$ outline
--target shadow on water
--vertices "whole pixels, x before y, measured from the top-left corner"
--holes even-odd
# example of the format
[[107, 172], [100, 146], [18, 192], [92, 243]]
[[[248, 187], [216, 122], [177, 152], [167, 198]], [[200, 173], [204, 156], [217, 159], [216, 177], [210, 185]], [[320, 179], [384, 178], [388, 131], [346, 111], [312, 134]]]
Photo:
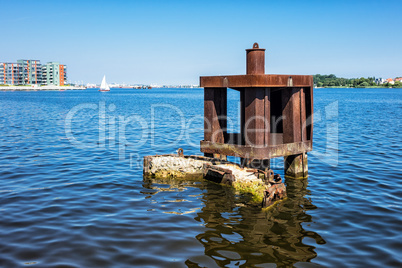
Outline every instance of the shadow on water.
[[[202, 181], [195, 186], [202, 189], [201, 200], [203, 206], [195, 212], [191, 211], [195, 215], [194, 220], [201, 223], [205, 227], [203, 232], [194, 237], [204, 246], [205, 258], [189, 258], [184, 262], [188, 267], [210, 267], [211, 263], [218, 266], [241, 266], [248, 267], [253, 266], [257, 267], [261, 266], [291, 267], [297, 263], [309, 262], [317, 256], [314, 244], [325, 244], [324, 240], [318, 233], [306, 230], [303, 226], [313, 221], [312, 216], [307, 212], [317, 208], [308, 197], [307, 179], [301, 180], [286, 179], [288, 198], [268, 209], [264, 209], [248, 204], [248, 197], [236, 195], [230, 188], [216, 184]], [[183, 185], [188, 186], [194, 185], [194, 181], [188, 182], [184, 181], [176, 182], [170, 180], [144, 179], [144, 188], [155, 192], [168, 190], [175, 191], [183, 191]], [[157, 185], [164, 185], [160, 189]]]

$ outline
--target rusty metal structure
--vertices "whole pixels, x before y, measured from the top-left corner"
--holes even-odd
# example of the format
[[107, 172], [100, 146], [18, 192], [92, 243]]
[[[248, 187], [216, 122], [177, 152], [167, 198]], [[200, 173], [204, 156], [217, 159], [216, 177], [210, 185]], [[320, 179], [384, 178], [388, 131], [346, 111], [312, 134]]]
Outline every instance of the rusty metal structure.
[[[246, 49], [246, 75], [210, 76], [200, 76], [200, 84], [204, 89], [204, 140], [200, 141], [202, 151], [206, 156], [224, 159], [228, 156], [234, 156], [242, 158], [242, 165], [267, 171], [270, 167], [270, 158], [285, 157], [285, 175], [293, 177], [307, 177], [307, 152], [312, 151], [313, 129], [313, 77], [309, 75], [281, 75], [265, 74], [265, 49], [259, 48], [258, 44], [254, 42], [253, 49]], [[228, 88], [240, 91], [240, 133], [227, 133], [227, 92]]]

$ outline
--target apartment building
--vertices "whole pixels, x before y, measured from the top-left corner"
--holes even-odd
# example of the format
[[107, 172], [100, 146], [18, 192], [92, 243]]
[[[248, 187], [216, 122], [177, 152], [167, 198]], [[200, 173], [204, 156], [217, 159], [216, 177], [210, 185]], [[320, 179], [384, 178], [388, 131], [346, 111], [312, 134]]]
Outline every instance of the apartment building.
[[10, 63], [0, 62], [0, 85], [52, 85], [61, 86], [65, 84], [67, 80], [67, 70], [66, 65], [61, 64], [57, 62], [49, 62], [43, 65], [41, 64], [39, 60], [27, 60], [23, 59], [16, 62], [18, 63]]
[[66, 66], [61, 64], [57, 62], [50, 62], [45, 65], [42, 66], [42, 84], [45, 85], [55, 85], [60, 86], [64, 85], [67, 80], [67, 70]]
[[20, 85], [23, 83], [22, 76], [22, 67], [17, 63], [1, 63], [0, 61], [0, 84], [5, 85], [5, 84], [14, 85]]
[[23, 85], [41, 85], [42, 79], [42, 68], [41, 64], [39, 60], [27, 60], [23, 59], [25, 60], [18, 60], [17, 63], [20, 67], [21, 65], [22, 74], [21, 72], [22, 77]]

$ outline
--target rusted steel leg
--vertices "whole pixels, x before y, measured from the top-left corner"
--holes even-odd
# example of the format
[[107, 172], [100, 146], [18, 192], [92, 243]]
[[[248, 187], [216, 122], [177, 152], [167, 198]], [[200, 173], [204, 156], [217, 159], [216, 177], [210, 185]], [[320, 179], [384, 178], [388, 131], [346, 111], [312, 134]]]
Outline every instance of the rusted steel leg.
[[308, 177], [308, 170], [307, 153], [302, 153], [304, 154], [293, 155], [289, 155], [291, 156], [284, 157], [284, 162], [285, 176], [295, 178], [304, 178]]

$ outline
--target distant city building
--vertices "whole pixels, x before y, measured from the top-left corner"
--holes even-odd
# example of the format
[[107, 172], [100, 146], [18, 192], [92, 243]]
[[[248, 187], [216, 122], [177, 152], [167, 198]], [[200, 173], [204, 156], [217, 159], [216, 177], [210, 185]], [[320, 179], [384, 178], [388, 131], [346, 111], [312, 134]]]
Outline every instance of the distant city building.
[[395, 83], [393, 79], [391, 78], [389, 78], [384, 81], [387, 83], [393, 85]]
[[44, 65], [41, 64], [39, 60], [17, 60], [17, 63], [6, 63], [0, 62], [0, 85], [52, 85], [61, 86], [66, 84], [67, 78], [67, 70], [66, 66], [57, 62], [50, 62]]
[[97, 85], [95, 84], [87, 83], [86, 87], [89, 88], [97, 88]]
[[385, 80], [382, 78], [376, 78], [375, 81], [376, 84], [379, 85], [383, 84]]

